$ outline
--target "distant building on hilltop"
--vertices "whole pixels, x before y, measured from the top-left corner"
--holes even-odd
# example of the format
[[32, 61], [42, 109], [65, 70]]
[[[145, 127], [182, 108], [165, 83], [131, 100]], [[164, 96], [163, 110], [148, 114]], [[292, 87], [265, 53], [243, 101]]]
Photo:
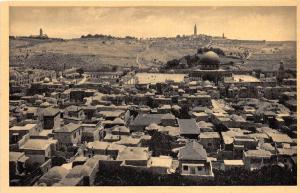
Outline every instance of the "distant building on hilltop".
[[44, 29], [40, 28], [39, 35], [32, 35], [28, 36], [31, 38], [44, 39], [48, 39], [47, 33], [46, 35], [45, 33], [44, 35], [43, 30]]
[[41, 27], [40, 29], [40, 37], [44, 36], [43, 35], [43, 31]]
[[195, 23], [194, 28], [194, 36], [197, 36], [197, 27]]

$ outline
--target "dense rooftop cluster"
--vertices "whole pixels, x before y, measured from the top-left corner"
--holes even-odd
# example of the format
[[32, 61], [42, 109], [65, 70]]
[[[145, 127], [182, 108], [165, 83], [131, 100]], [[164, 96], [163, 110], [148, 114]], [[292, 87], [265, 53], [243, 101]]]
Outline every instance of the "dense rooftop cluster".
[[195, 60], [201, 65], [182, 69], [174, 68], [172, 72], [162, 73], [129, 69], [111, 72], [84, 71], [74, 68], [58, 72], [47, 70], [23, 68], [10, 68], [10, 108], [9, 133], [10, 151], [9, 155], [10, 185], [60, 186], [93, 185], [101, 182], [101, 170], [106, 168], [135, 171], [164, 176], [176, 175], [189, 180], [195, 181], [220, 179], [220, 173], [236, 170], [251, 172], [260, 170], [266, 167], [277, 166], [291, 172], [296, 170], [297, 141], [296, 86], [296, 79], [282, 67], [274, 71], [255, 71], [227, 68], [218, 54], [208, 50]]

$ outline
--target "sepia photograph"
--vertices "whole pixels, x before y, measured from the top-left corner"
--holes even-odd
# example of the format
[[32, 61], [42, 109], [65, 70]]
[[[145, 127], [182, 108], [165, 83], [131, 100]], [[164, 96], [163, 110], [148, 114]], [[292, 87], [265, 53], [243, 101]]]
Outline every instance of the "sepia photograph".
[[110, 6], [105, 4], [48, 6], [37, 3], [33, 6], [8, 6], [8, 46], [7, 77], [8, 107], [7, 111], [8, 125], [2, 128], [7, 131], [8, 145], [7, 166], [9, 187], [40, 187], [91, 186], [95, 187], [160, 186], [223, 186], [297, 186], [297, 6], [222, 6], [216, 4], [192, 6], [180, 4], [176, 6], [142, 5]]

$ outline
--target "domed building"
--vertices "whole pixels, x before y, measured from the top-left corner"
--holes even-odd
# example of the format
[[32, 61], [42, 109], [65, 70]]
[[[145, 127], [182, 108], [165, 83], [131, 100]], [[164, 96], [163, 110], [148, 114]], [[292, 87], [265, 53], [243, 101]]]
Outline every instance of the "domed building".
[[78, 165], [74, 167], [73, 167], [66, 176], [66, 178], [80, 178], [84, 176], [89, 176], [90, 170], [91, 170], [88, 166], [82, 165]]
[[45, 83], [49, 83], [50, 81], [51, 80], [47, 77], [45, 77], [43, 81]]
[[220, 59], [219, 57], [216, 53], [212, 51], [209, 51], [205, 53], [200, 57], [200, 69], [205, 70], [214, 70], [219, 69]]
[[41, 108], [46, 108], [50, 106], [50, 103], [48, 102], [44, 102], [41, 104], [40, 105]]
[[52, 168], [49, 171], [41, 177], [36, 184], [37, 185], [41, 186], [42, 185], [51, 186], [56, 183], [57, 183], [63, 179], [68, 173], [68, 170], [60, 166], [56, 166]]
[[221, 62], [220, 58], [218, 54], [212, 51], [209, 51], [197, 56], [200, 58], [197, 65], [198, 69], [189, 72], [189, 77], [190, 77], [192, 81], [203, 81], [208, 80], [213, 82], [216, 84], [226, 76], [230, 76], [230, 72], [219, 68]]
[[16, 80], [21, 76], [19, 72], [14, 69], [10, 69], [9, 74], [9, 79], [12, 80]]
[[18, 86], [22, 85], [21, 86], [25, 84], [26, 82], [26, 81], [22, 73], [21, 73], [15, 69], [14, 70], [13, 68], [9, 70], [9, 82], [10, 86]]

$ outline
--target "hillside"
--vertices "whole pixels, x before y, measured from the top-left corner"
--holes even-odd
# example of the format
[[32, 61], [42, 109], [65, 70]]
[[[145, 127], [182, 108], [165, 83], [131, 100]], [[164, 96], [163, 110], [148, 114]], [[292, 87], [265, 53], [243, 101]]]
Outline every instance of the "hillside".
[[267, 42], [263, 44], [259, 43], [244, 43], [235, 43], [229, 40], [216, 41], [208, 39], [172, 38], [160, 38], [147, 40], [127, 39], [113, 39], [91, 38], [84, 38], [60, 41], [48, 39], [49, 40], [41, 40], [26, 38], [10, 39], [10, 66], [20, 66], [24, 65], [34, 67], [53, 69], [62, 69], [64, 65], [67, 67], [82, 67], [86, 70], [96, 70], [106, 65], [127, 66], [139, 66], [140, 68], [161, 65], [172, 59], [178, 59], [185, 55], [195, 54], [197, 48], [210, 45], [214, 47], [218, 47], [225, 50], [226, 54], [238, 55], [246, 51], [251, 53], [248, 60], [245, 64], [247, 68], [253, 69], [262, 68], [268, 69], [277, 67], [282, 58], [286, 64], [287, 68], [296, 68], [296, 42]]

